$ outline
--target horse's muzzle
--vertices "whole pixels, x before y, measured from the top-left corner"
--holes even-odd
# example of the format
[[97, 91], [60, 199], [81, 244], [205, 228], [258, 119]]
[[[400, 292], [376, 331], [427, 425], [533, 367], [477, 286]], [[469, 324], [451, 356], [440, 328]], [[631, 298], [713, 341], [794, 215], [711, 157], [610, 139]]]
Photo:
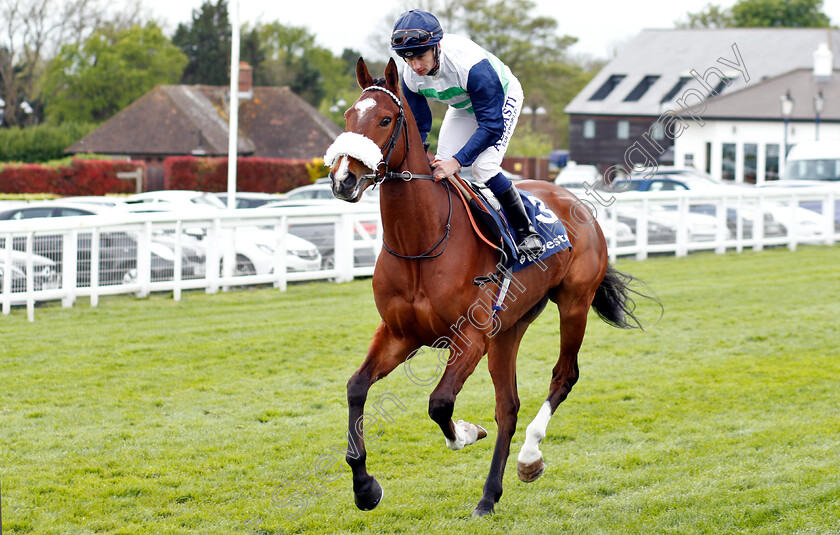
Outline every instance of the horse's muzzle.
[[331, 171], [329, 175], [331, 182], [331, 188], [334, 196], [341, 200], [349, 202], [356, 202], [360, 199], [362, 192], [362, 181], [352, 172], [348, 171], [342, 177], [338, 177]]

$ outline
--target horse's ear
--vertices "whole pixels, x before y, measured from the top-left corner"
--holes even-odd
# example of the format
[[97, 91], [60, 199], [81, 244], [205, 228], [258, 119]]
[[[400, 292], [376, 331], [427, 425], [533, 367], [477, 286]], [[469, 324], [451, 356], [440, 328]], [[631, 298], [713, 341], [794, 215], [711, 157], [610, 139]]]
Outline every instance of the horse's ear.
[[385, 75], [386, 83], [395, 93], [399, 94], [400, 84], [399, 73], [394, 59], [390, 58], [385, 70]]
[[373, 79], [362, 57], [360, 57], [357, 63], [356, 70], [357, 81], [361, 88], [365, 89], [373, 84]]

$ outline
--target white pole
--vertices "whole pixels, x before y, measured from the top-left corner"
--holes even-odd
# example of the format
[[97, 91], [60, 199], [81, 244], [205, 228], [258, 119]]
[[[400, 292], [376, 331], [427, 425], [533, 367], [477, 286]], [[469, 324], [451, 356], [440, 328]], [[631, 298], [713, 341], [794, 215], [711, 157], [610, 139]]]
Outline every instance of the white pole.
[[230, 210], [235, 209], [235, 195], [236, 191], [238, 130], [239, 82], [240, 43], [239, 22], [239, 0], [231, 0], [229, 4], [229, 16], [232, 29], [231, 56], [230, 97], [229, 128], [228, 169], [228, 190], [227, 205]]
[[[239, 0], [230, 0], [229, 7], [229, 17], [232, 29], [231, 52], [230, 100], [229, 121], [228, 174], [227, 208], [230, 212], [235, 209], [237, 166], [239, 87], [239, 69], [240, 47], [239, 20]], [[223, 255], [223, 277], [227, 278], [233, 275], [235, 263], [235, 230], [230, 230], [227, 235]], [[226, 290], [230, 287], [226, 285], [222, 287]]]

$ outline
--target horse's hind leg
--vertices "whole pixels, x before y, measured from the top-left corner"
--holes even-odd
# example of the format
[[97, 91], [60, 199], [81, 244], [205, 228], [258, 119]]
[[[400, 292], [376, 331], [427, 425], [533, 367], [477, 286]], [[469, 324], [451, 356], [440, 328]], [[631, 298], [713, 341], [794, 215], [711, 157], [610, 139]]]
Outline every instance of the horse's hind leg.
[[383, 494], [382, 488], [373, 476], [366, 472], [366, 453], [364, 441], [364, 407], [370, 387], [375, 381], [384, 377], [405, 360], [418, 345], [408, 340], [396, 337], [382, 322], [376, 330], [365, 360], [361, 366], [348, 381], [347, 394], [349, 413], [348, 448], [345, 461], [350, 465], [353, 475], [353, 483], [354, 499], [357, 507], [362, 510], [371, 510], [379, 504]]
[[527, 327], [528, 323], [520, 323], [492, 339], [488, 354], [488, 367], [495, 387], [496, 407], [495, 418], [498, 428], [497, 438], [489, 472], [483, 490], [483, 495], [474, 511], [474, 516], [482, 516], [493, 512], [494, 506], [499, 500], [502, 494], [502, 481], [507, 460], [509, 456], [511, 440], [515, 432], [520, 404], [516, 384], [516, 358], [521, 339]]
[[543, 472], [545, 467], [539, 446], [546, 434], [547, 425], [558, 405], [564, 401], [579, 377], [578, 354], [585, 332], [588, 311], [592, 300], [592, 294], [585, 292], [575, 295], [568, 295], [568, 291], [556, 294], [558, 307], [560, 312], [561, 348], [559, 358], [553, 369], [548, 397], [533, 420], [526, 429], [526, 438], [518, 456], [518, 476], [522, 481], [529, 482], [536, 480]]

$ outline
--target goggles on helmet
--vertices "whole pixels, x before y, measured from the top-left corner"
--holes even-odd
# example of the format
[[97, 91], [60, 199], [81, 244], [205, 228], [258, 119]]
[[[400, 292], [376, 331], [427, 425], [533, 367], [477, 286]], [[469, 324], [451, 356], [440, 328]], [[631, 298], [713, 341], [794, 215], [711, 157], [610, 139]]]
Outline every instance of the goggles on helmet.
[[392, 46], [405, 46], [409, 47], [416, 46], [421, 46], [429, 42], [435, 33], [420, 29], [406, 29], [402, 30], [397, 30], [393, 32], [391, 39]]

